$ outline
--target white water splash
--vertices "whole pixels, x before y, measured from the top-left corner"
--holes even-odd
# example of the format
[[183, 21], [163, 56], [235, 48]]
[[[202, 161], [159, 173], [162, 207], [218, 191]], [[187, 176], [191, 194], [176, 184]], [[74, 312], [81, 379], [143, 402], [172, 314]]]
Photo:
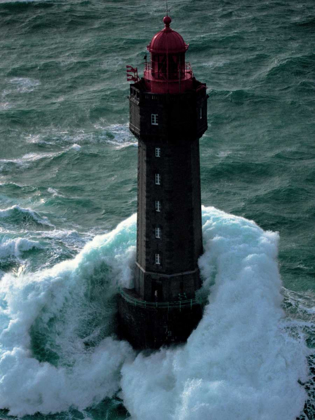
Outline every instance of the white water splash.
[[300, 414], [306, 398], [305, 391], [298, 383], [298, 379], [305, 379], [307, 374], [305, 342], [289, 337], [282, 327], [284, 314], [281, 308], [282, 297], [280, 293], [281, 285], [276, 259], [278, 235], [271, 232], [265, 232], [253, 222], [221, 212], [213, 208], [203, 209], [203, 232], [205, 244], [205, 253], [200, 259], [200, 269], [205, 280], [204, 288], [212, 290], [202, 321], [190, 337], [186, 345], [178, 349], [162, 350], [148, 357], [140, 353], [134, 363], [124, 366], [122, 386], [125, 403], [134, 419], [169, 420], [226, 419], [293, 420]]
[[[151, 354], [143, 353], [136, 355], [127, 343], [118, 341], [111, 335], [115, 309], [115, 296], [118, 284], [131, 285], [134, 260], [136, 233], [136, 217], [132, 216], [108, 234], [94, 238], [74, 260], [62, 263], [49, 270], [17, 277], [5, 275], [0, 283], [1, 306], [0, 321], [2, 325], [0, 339], [0, 406], [9, 409], [12, 415], [32, 414], [36, 412], [53, 413], [75, 407], [81, 410], [121, 391], [124, 401], [134, 420], [193, 420], [197, 419], [244, 420], [293, 420], [302, 410], [306, 395], [298, 380], [306, 381], [307, 376], [306, 351], [303, 336], [293, 337], [287, 327], [282, 309], [281, 282], [277, 265], [277, 234], [263, 231], [253, 222], [210, 208], [203, 208], [203, 229], [205, 253], [200, 259], [200, 267], [204, 280], [203, 293], [209, 294], [209, 304], [205, 309], [204, 317], [185, 345], [176, 348], [164, 349]], [[56, 356], [54, 361], [38, 350], [34, 344], [38, 336], [37, 344]], [[108, 337], [102, 337], [102, 328]]]
[[[113, 299], [117, 292], [118, 279], [124, 277], [126, 251], [134, 248], [135, 234], [135, 217], [132, 217], [109, 234], [94, 238], [74, 260], [64, 262], [49, 270], [17, 277], [5, 275], [0, 283], [0, 321], [1, 325], [0, 342], [0, 407], [10, 409], [10, 414], [21, 416], [38, 412], [46, 414], [65, 411], [74, 406], [81, 410], [101, 401], [106, 397], [113, 397], [120, 387], [120, 373], [123, 362], [134, 359], [134, 353], [129, 344], [108, 336], [115, 313]], [[52, 363], [46, 360], [45, 352], [57, 356], [58, 361]], [[42, 345], [42, 352], [35, 348]]]

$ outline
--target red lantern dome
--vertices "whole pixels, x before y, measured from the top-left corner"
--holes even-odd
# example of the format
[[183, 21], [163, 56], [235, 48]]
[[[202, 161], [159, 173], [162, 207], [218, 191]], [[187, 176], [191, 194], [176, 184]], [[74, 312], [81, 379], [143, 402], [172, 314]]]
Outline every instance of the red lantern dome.
[[192, 71], [189, 64], [185, 63], [185, 54], [188, 48], [181, 35], [169, 27], [172, 20], [169, 16], [165, 16], [163, 20], [165, 27], [154, 36], [147, 48], [151, 55], [151, 62], [147, 64], [144, 73], [144, 80], [149, 91], [155, 93], [180, 93], [184, 92], [192, 87], [193, 79]]
[[151, 53], [162, 54], [168, 53], [166, 54], [174, 53], [183, 53], [187, 51], [188, 45], [184, 41], [182, 37], [179, 33], [175, 31], [170, 28], [170, 24], [172, 20], [169, 16], [165, 16], [163, 20], [165, 24], [165, 28], [157, 33], [152, 39], [150, 43], [147, 48]]

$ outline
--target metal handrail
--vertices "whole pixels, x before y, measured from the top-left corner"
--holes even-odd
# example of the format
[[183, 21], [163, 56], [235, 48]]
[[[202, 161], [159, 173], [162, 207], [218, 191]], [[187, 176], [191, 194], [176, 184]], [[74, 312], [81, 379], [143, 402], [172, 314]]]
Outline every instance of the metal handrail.
[[134, 304], [134, 306], [137, 306], [145, 308], [163, 308], [170, 309], [177, 308], [181, 309], [183, 307], [191, 307], [197, 304], [201, 304], [205, 303], [203, 302], [199, 299], [189, 299], [176, 301], [162, 302], [151, 302], [134, 298], [127, 293], [126, 293], [121, 287], [119, 291], [123, 298], [130, 303]]

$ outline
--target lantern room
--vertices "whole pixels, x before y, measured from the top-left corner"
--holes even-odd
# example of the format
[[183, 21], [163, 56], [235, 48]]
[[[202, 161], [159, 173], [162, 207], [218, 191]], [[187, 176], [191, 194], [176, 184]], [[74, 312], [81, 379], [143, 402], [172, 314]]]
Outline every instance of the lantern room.
[[146, 63], [144, 74], [144, 78], [148, 91], [155, 93], [172, 93], [170, 94], [182, 93], [192, 88], [193, 80], [193, 74], [189, 63], [185, 63], [185, 54], [188, 48], [181, 35], [170, 28], [171, 18], [166, 15], [163, 20], [165, 27], [153, 37], [147, 48], [150, 53], [151, 57], [150, 63]]

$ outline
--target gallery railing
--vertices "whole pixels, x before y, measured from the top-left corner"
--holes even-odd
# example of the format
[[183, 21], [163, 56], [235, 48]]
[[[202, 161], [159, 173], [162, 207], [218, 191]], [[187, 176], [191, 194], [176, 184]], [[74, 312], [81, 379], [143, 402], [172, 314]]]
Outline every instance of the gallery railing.
[[178, 309], [190, 307], [191, 309], [195, 305], [202, 305], [206, 303], [206, 299], [197, 298], [165, 302], [151, 302], [138, 299], [132, 296], [121, 288], [120, 293], [125, 300], [135, 306], [146, 308], [170, 309]]

